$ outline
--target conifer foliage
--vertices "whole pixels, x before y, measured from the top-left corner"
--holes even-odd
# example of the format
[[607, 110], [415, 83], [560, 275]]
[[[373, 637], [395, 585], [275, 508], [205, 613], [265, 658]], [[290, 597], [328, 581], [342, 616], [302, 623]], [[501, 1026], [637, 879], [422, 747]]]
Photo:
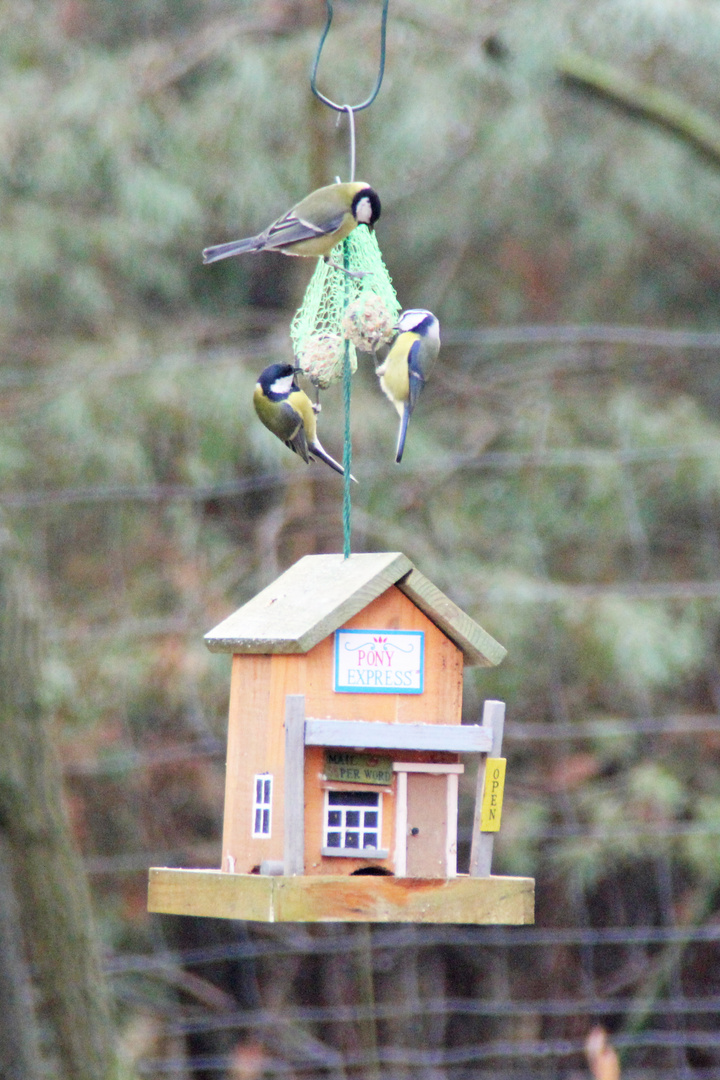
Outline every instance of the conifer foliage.
[[[401, 468], [392, 462], [395, 428], [366, 357], [353, 380], [354, 550], [401, 550], [510, 650], [501, 669], [466, 677], [467, 720], [475, 720], [484, 696], [507, 700], [508, 799], [495, 868], [537, 877], [539, 927], [558, 932], [553, 945], [484, 938], [344, 938], [358, 966], [342, 970], [339, 943], [319, 933], [314, 957], [289, 937], [267, 935], [255, 993], [252, 970], [209, 965], [213, 942], [147, 919], [144, 908], [148, 864], [218, 865], [228, 668], [203, 649], [202, 634], [302, 554], [342, 549], [341, 507], [331, 478], [301, 466], [255, 422], [250, 398], [259, 371], [289, 356], [288, 326], [313, 266], [270, 254], [202, 268], [199, 251], [210, 242], [250, 234], [318, 185], [347, 172], [346, 130], [309, 95], [308, 76], [323, 13], [304, 3], [66, 0], [5, 5], [0, 16], [0, 498], [3, 526], [39, 596], [47, 636], [38, 703], [57, 727], [70, 818], [87, 867], [119, 1004], [118, 1027], [130, 1062], [191, 1055], [189, 1027], [206, 1023], [202, 1054], [246, 1077], [265, 1071], [394, 1067], [448, 1077], [515, 1075], [531, 1060], [549, 1077], [579, 1075], [587, 1032], [601, 1021], [627, 1068], [652, 1068], [656, 1077], [708, 1075], [720, 1066], [716, 1032], [719, 761], [720, 309], [720, 168], [701, 141], [713, 138], [720, 73], [720, 10], [707, 0], [392, 1], [385, 85], [375, 105], [358, 118], [358, 176], [374, 185], [384, 204], [376, 234], [403, 307], [431, 308], [442, 322], [442, 353], [416, 414]], [[339, 101], [372, 84], [377, 57], [377, 5], [338, 3], [321, 73]], [[276, 1008], [275, 1026], [212, 1037], [212, 1020], [255, 1006]], [[340, 390], [323, 394], [323, 441], [342, 443]], [[356, 1010], [315, 1022], [292, 1012], [294, 1006], [341, 1006]], [[207, 965], [190, 973], [168, 949], [192, 947]], [[225, 927], [219, 950], [253, 951]], [[462, 807], [469, 825], [472, 777]]]

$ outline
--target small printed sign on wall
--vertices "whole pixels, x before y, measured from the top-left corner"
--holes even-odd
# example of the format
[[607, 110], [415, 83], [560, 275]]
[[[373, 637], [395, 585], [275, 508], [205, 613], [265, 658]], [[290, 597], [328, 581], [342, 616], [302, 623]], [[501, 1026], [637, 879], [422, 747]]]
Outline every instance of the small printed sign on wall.
[[494, 832], [499, 831], [501, 823], [504, 788], [506, 769], [506, 759], [487, 757], [481, 809], [481, 832]]
[[423, 631], [365, 630], [337, 630], [335, 636], [335, 672], [334, 691], [339, 692], [362, 693], [392, 693], [419, 694], [423, 692], [424, 676], [424, 635]]
[[393, 780], [393, 764], [392, 759], [370, 754], [362, 754], [338, 750], [325, 749], [325, 775], [327, 780], [378, 785], [391, 785]]

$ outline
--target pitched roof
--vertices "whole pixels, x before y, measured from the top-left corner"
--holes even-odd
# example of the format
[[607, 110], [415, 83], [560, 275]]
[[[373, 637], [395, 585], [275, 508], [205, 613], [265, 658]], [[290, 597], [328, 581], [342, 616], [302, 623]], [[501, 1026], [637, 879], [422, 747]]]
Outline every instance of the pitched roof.
[[345, 623], [394, 584], [462, 650], [466, 665], [495, 666], [506, 656], [506, 650], [416, 569], [404, 553], [354, 553], [346, 560], [341, 554], [309, 555], [299, 560], [272, 583], [204, 636], [210, 651], [246, 654], [304, 654]]

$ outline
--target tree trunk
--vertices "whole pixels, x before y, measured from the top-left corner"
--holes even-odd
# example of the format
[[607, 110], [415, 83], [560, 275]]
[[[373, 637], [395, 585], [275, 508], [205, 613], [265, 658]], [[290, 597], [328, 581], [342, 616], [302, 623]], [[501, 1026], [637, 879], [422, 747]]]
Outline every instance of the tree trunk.
[[[88, 885], [80, 859], [75, 850], [62, 797], [61, 776], [39, 690], [39, 614], [32, 609], [29, 590], [22, 586], [6, 550], [0, 568], [0, 829], [4, 832], [15, 882], [20, 917], [37, 971], [39, 1004], [52, 1032], [57, 1075], [68, 1080], [114, 1080], [118, 1072], [114, 1031], [91, 911]], [[0, 951], [0, 981], [18, 979], [8, 967], [8, 955]], [[22, 1023], [29, 1028], [37, 1023], [31, 1008], [27, 1008]], [[26, 1033], [28, 1048], [37, 1037], [30, 1029]]]
[[24, 949], [22, 930], [14, 887], [9, 846], [6, 837], [0, 833], [0, 1079], [5, 1080], [42, 1080], [43, 1072], [34, 1016], [33, 991]]

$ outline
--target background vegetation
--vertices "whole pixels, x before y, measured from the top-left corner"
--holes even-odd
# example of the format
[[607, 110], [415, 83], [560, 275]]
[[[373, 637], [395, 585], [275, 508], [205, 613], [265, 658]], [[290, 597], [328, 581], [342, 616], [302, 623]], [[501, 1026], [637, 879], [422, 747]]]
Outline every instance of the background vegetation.
[[[377, 102], [358, 118], [358, 174], [379, 189], [384, 205], [377, 235], [403, 305], [432, 307], [443, 326], [442, 359], [415, 415], [402, 468], [394, 467], [395, 418], [366, 361], [353, 384], [354, 550], [401, 550], [510, 650], [500, 670], [467, 675], [467, 720], [489, 695], [508, 701], [508, 803], [494, 868], [537, 877], [537, 928], [524, 930], [289, 928], [150, 918], [144, 913], [148, 864], [218, 865], [228, 680], [226, 660], [206, 654], [201, 635], [303, 553], [341, 550], [340, 483], [327, 469], [306, 468], [256, 423], [251, 390], [263, 365], [288, 356], [288, 326], [312, 267], [270, 255], [202, 268], [198, 253], [205, 244], [253, 232], [313, 187], [347, 171], [347, 131], [309, 94], [308, 73], [324, 12], [319, 0], [30, 0], [0, 4], [0, 476], [8, 609], [42, 633], [41, 674], [28, 697], [1, 709], [9, 740], [24, 709], [51, 724], [64, 770], [66, 805], [87, 872], [115, 1002], [123, 1069], [185, 1077], [291, 1075], [577, 1077], [587, 1029], [600, 1019], [624, 1055], [624, 1076], [717, 1076], [720, 697], [720, 364], [720, 170], [712, 151], [720, 67], [720, 9], [710, 0], [417, 0], [391, 0], [386, 78]], [[340, 3], [319, 75], [335, 100], [362, 98], [376, 76], [378, 0]], [[51, 1076], [71, 1075], [47, 984], [37, 974], [27, 1055]], [[341, 452], [341, 396], [324, 395], [323, 443]], [[0, 823], [18, 879], [23, 852], [3, 799]], [[16, 918], [33, 944], [32, 897], [18, 885]], [[6, 617], [2, 647], [16, 640]]]

